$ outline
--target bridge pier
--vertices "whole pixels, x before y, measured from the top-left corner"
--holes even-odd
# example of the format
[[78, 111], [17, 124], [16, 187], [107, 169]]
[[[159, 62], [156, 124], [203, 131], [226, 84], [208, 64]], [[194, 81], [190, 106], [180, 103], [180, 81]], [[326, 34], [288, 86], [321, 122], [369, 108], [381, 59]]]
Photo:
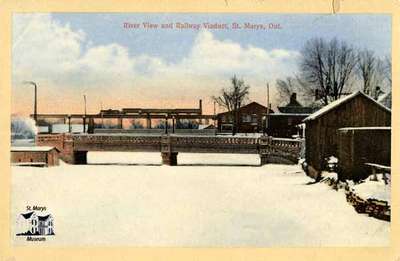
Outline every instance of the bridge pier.
[[163, 152], [161, 153], [162, 159], [162, 164], [165, 165], [173, 166], [177, 166], [177, 152]]
[[262, 166], [267, 164], [270, 163], [269, 159], [269, 155], [267, 154], [259, 154], [260, 158], [260, 165]]

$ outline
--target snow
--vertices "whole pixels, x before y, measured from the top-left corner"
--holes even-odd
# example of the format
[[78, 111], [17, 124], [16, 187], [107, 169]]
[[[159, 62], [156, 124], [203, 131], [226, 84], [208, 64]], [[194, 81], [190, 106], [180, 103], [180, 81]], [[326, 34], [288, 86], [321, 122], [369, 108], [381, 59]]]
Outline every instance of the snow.
[[338, 158], [334, 157], [335, 156], [330, 156], [328, 159], [327, 163], [330, 164], [337, 164], [338, 162]]
[[385, 184], [383, 179], [382, 174], [377, 174], [378, 180], [379, 181], [374, 181], [369, 178], [367, 179], [362, 183], [353, 186], [354, 191], [357, 195], [366, 200], [367, 199], [373, 199], [382, 200], [388, 202], [389, 205], [391, 205], [391, 194], [390, 175], [385, 175], [387, 176], [389, 180], [389, 184]]
[[[346, 202], [344, 193], [338, 192], [323, 183], [306, 185], [314, 180], [306, 176], [299, 165], [267, 165], [259, 167], [259, 155], [191, 154], [178, 153], [178, 166], [160, 166], [160, 153], [90, 153], [88, 157], [90, 165], [70, 165], [62, 163], [59, 167], [41, 168], [12, 166], [12, 199], [11, 204], [12, 224], [16, 223], [17, 216], [25, 211], [27, 205], [46, 206], [48, 211], [54, 218], [56, 235], [48, 238], [40, 244], [63, 246], [82, 246], [87, 245], [122, 246], [236, 247], [309, 246], [388, 246], [390, 242], [390, 223], [356, 213], [351, 205]], [[13, 236], [14, 245], [30, 245], [26, 238]], [[117, 161], [122, 165], [106, 165]]]
[[55, 147], [45, 146], [17, 146], [15, 147], [11, 147], [11, 151], [13, 152], [22, 151], [49, 151], [53, 149]]
[[391, 127], [377, 126], [375, 127], [350, 127], [340, 128], [339, 131], [343, 131], [358, 130], [391, 130]]
[[362, 95], [369, 99], [375, 103], [382, 108], [390, 112], [391, 110], [375, 100], [369, 96], [360, 91], [358, 91], [334, 101], [327, 105], [323, 107], [319, 110], [315, 112], [303, 120], [305, 122], [311, 120], [313, 120], [325, 114], [331, 110], [339, 106], [349, 100], [350, 100], [358, 95]]

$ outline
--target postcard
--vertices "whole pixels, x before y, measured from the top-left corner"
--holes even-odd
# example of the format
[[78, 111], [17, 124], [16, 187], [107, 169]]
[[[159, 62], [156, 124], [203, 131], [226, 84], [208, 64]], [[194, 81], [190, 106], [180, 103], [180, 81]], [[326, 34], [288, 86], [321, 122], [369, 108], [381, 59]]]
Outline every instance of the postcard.
[[339, 6], [335, 1], [334, 14], [299, 12], [229, 12], [192, 10], [178, 11], [161, 9], [149, 12], [137, 10], [108, 11], [92, 10], [14, 10], [8, 14], [10, 56], [8, 69], [9, 97], [6, 143], [9, 181], [7, 241], [10, 248], [45, 249], [51, 252], [57, 249], [119, 247], [157, 249], [164, 248], [219, 249], [330, 248], [394, 249], [396, 203], [392, 204], [392, 169], [396, 164], [393, 142], [398, 139], [392, 134], [392, 123], [397, 122], [392, 115], [392, 72], [398, 47], [391, 44], [398, 38], [393, 26], [398, 17], [388, 12], [337, 13]]

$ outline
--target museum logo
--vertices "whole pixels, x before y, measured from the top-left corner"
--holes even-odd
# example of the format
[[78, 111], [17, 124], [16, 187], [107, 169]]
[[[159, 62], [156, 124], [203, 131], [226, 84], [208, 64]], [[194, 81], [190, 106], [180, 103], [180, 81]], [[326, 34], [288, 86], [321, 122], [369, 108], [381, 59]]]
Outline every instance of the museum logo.
[[46, 241], [46, 236], [55, 236], [54, 227], [54, 220], [53, 216], [49, 213], [45, 215], [39, 215], [38, 213], [46, 211], [46, 207], [38, 207], [36, 206], [32, 207], [28, 206], [27, 208], [28, 212], [19, 214], [16, 221], [17, 225], [17, 229], [16, 236], [26, 236], [26, 241]]

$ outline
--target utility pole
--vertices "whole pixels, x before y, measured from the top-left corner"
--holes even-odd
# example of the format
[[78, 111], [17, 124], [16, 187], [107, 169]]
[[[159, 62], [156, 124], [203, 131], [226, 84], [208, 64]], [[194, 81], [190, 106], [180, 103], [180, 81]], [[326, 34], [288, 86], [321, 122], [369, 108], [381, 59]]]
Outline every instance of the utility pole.
[[83, 125], [83, 133], [87, 132], [86, 131], [86, 117], [87, 113], [86, 108], [86, 95], [83, 95], [84, 101], [84, 110]]
[[216, 127], [216, 103], [214, 100], [213, 104], [214, 118], [214, 127]]
[[34, 86], [34, 111], [33, 118], [34, 116], [35, 125], [37, 125], [37, 84], [35, 82], [31, 81], [26, 81], [22, 82], [25, 84], [29, 84]]
[[267, 81], [267, 110], [266, 117], [265, 128], [265, 132], [266, 132], [269, 126], [269, 114], [270, 108], [269, 95], [270, 97], [269, 92], [269, 84]]
[[100, 107], [101, 111], [100, 109], [101, 116], [101, 120], [102, 128], [104, 128], [103, 113], [103, 105], [101, 101], [100, 103]]

